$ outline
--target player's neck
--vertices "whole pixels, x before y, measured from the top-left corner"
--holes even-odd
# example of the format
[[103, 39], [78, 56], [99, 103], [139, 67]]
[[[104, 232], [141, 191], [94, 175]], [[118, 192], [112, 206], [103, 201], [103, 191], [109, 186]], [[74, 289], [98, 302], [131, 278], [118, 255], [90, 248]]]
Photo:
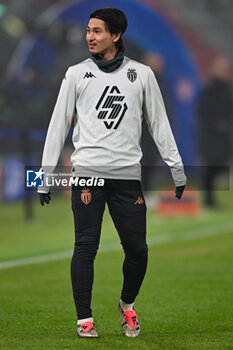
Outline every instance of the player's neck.
[[101, 60], [106, 61], [112, 60], [116, 57], [117, 53], [117, 49], [116, 46], [113, 46], [113, 47], [104, 53], [100, 54], [99, 56]]

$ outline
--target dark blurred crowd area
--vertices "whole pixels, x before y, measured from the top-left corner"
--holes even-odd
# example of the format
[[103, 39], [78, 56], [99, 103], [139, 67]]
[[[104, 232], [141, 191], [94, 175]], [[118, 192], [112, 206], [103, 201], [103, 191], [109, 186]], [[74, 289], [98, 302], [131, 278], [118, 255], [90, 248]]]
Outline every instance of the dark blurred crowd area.
[[[54, 0], [10, 0], [6, 1], [0, 0], [0, 154], [0, 181], [3, 176], [2, 164], [10, 157], [20, 155], [23, 159], [24, 164], [39, 163], [47, 128], [57, 96], [62, 78], [68, 66], [75, 64], [89, 56], [85, 41], [85, 27], [72, 22], [66, 25], [59, 20], [53, 21], [51, 26], [45, 25], [43, 14], [48, 8], [56, 7], [67, 2]], [[193, 128], [197, 136], [196, 157], [196, 165], [210, 166], [207, 170], [203, 171], [203, 185], [206, 191], [205, 204], [214, 205], [213, 191], [215, 178], [220, 174], [218, 170], [213, 170], [211, 166], [228, 165], [232, 164], [233, 144], [232, 139], [233, 131], [232, 72], [233, 47], [229, 47], [229, 36], [233, 28], [233, 2], [229, 1], [201, 0], [196, 1], [196, 7], [189, 2], [182, 0], [163, 0], [157, 1], [147, 0], [149, 6], [152, 2], [166, 15], [167, 10], [167, 19], [181, 27], [181, 23], [185, 27], [188, 23], [192, 30], [191, 40], [195, 41], [197, 36], [201, 38], [202, 46], [194, 45], [196, 52], [191, 54], [205, 62], [200, 66], [200, 80], [201, 88], [195, 106], [196, 119]], [[161, 54], [154, 52], [143, 52], [136, 42], [126, 41], [126, 55], [142, 62], [150, 66], [154, 72], [159, 84], [172, 127], [174, 126], [173, 113], [173, 103], [169, 84], [166, 80], [166, 64]], [[158, 152], [144, 124], [143, 130], [142, 145], [144, 155], [141, 163], [146, 166], [155, 166], [160, 163]], [[37, 51], [28, 58], [27, 68], [22, 71], [23, 59], [21, 55], [21, 49], [26, 45], [30, 46], [30, 41], [34, 38], [38, 39]], [[147, 172], [144, 179], [145, 184], [151, 181], [151, 173]], [[71, 149], [71, 141], [69, 136], [67, 143], [68, 154]], [[211, 37], [210, 20], [212, 15], [213, 34]], [[214, 41], [214, 30], [220, 32]], [[204, 14], [206, 18], [206, 31], [204, 35], [205, 26]], [[225, 20], [219, 21], [225, 13]]]
[[[48, 124], [60, 84], [62, 78], [64, 74], [65, 68], [83, 58], [79, 56], [80, 48], [80, 43], [83, 37], [83, 29], [76, 26], [65, 26], [62, 22], [56, 21], [49, 27], [43, 26], [42, 21], [38, 20], [41, 13], [51, 5], [58, 5], [59, 1], [52, 0], [30, 1], [4, 1], [7, 4], [5, 17], [9, 11], [9, 24], [1, 27], [1, 103], [1, 125], [19, 128], [32, 128], [36, 127], [45, 128]], [[26, 68], [21, 75], [20, 68], [20, 49], [24, 44], [24, 40], [29, 40], [37, 37], [39, 42], [36, 49], [28, 59], [28, 63]], [[8, 25], [11, 30], [7, 31]], [[13, 12], [15, 17], [11, 18]]]

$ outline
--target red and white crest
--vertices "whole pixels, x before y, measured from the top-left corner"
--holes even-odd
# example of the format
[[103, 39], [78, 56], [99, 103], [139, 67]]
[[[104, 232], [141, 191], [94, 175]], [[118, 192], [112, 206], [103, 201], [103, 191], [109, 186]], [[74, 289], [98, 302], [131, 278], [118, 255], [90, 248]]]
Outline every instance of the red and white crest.
[[82, 189], [81, 194], [81, 199], [84, 204], [87, 205], [90, 203], [92, 197], [91, 193], [89, 189]]

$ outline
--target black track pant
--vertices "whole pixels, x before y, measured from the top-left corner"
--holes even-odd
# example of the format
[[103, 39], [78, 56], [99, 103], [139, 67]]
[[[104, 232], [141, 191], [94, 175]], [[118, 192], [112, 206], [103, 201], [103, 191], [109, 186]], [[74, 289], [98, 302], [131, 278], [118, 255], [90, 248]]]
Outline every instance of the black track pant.
[[89, 188], [90, 192], [85, 192], [83, 188], [78, 186], [73, 186], [72, 191], [72, 208], [74, 216], [75, 230], [75, 245], [71, 265], [71, 275], [74, 299], [77, 311], [78, 319], [88, 318], [92, 316], [91, 303], [92, 289], [94, 274], [93, 264], [98, 248], [100, 237], [102, 219], [106, 203], [108, 204], [109, 210], [114, 223], [121, 240], [125, 255], [123, 266], [123, 272], [124, 278], [121, 299], [127, 303], [133, 303], [138, 293], [146, 271], [147, 263], [146, 224], [146, 208], [140, 182], [135, 180], [105, 180], [105, 187], [93, 188]]

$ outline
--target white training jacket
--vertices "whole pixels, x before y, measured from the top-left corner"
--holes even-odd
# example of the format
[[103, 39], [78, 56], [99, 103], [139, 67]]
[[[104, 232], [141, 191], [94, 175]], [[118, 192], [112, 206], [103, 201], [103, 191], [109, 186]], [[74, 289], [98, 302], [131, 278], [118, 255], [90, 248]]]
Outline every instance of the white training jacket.
[[[93, 176], [107, 179], [141, 179], [141, 169], [140, 162], [142, 155], [140, 143], [142, 123], [142, 115], [144, 115], [150, 132], [164, 161], [170, 168], [175, 186], [180, 186], [186, 184], [186, 177], [184, 173], [182, 161], [173, 136], [167, 116], [162, 96], [153, 72], [149, 67], [125, 56], [122, 64], [118, 69], [110, 73], [102, 72], [90, 57], [79, 64], [69, 67], [63, 80], [49, 126], [45, 143], [42, 160], [42, 168], [45, 172], [48, 168], [50, 173], [54, 170], [57, 164], [74, 115], [75, 115], [75, 122], [72, 139], [74, 148], [71, 158], [73, 174], [78, 177], [82, 176], [89, 177]], [[48, 188], [39, 188], [37, 192], [44, 193], [48, 192]]]

